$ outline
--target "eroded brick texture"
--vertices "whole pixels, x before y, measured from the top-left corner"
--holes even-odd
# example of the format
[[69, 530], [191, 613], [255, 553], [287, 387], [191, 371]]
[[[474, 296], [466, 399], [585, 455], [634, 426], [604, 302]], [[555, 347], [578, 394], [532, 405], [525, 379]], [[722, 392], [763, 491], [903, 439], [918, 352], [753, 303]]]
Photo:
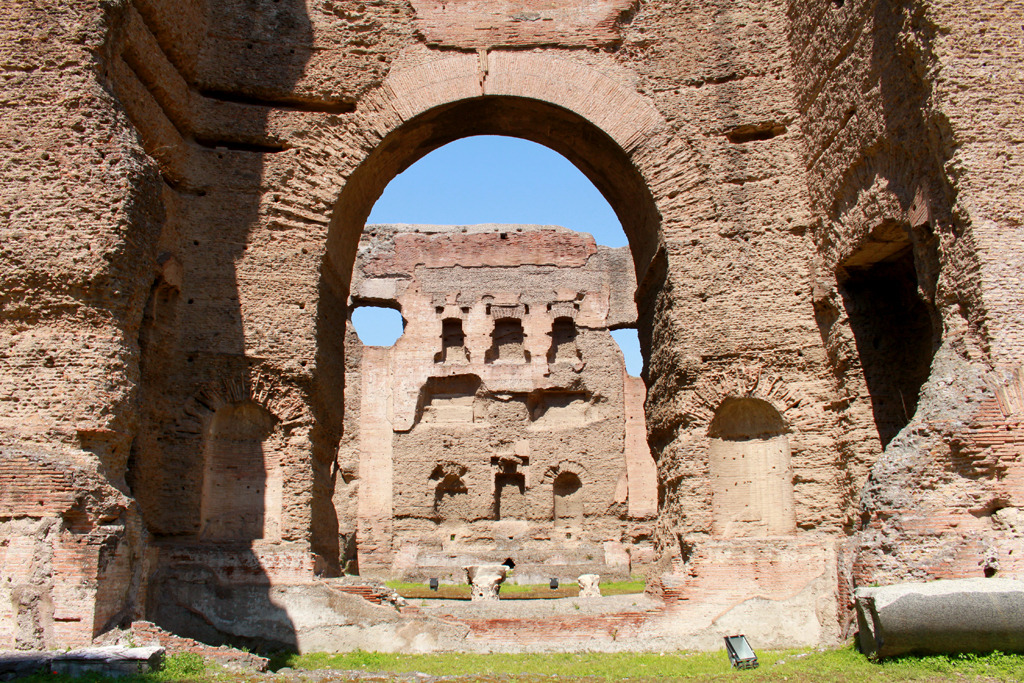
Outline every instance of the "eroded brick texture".
[[[573, 470], [560, 480], [559, 523], [620, 535], [621, 557], [650, 540], [659, 554], [650, 585], [670, 597], [664, 617], [695, 646], [714, 646], [721, 630], [755, 622], [779, 646], [837, 639], [854, 585], [945, 576], [1020, 576], [1022, 292], [1019, 131], [1023, 129], [1020, 2], [929, 0], [583, 0], [478, 2], [323, 0], [73, 0], [47, 6], [18, 2], [0, 17], [0, 462], [1, 644], [23, 647], [77, 644], [137, 616], [205, 614], [179, 627], [203, 630], [226, 604], [272, 610], [278, 643], [297, 644], [287, 610], [268, 607], [362, 552], [394, 561], [396, 532], [433, 535], [453, 517], [485, 514], [488, 485], [516, 517], [554, 516], [556, 486], [533, 466], [554, 452], [534, 449], [532, 432], [557, 415], [591, 424], [592, 410], [613, 409], [621, 443], [641, 442], [637, 385], [609, 371], [600, 391], [540, 373], [519, 386], [506, 364], [561, 367], [611, 353], [601, 331], [618, 321], [558, 330], [545, 307], [573, 300], [544, 294], [540, 311], [520, 300], [466, 301], [407, 291], [425, 336], [408, 373], [401, 352], [360, 348], [347, 325], [353, 271], [368, 212], [390, 179], [433, 148], [469, 134], [515, 135], [547, 145], [580, 167], [610, 202], [628, 236], [635, 282], [609, 286], [608, 311], [632, 301], [646, 361], [644, 418], [659, 491], [655, 502], [633, 494], [632, 481], [650, 488], [651, 469], [628, 462], [621, 496]], [[447, 241], [421, 233], [374, 262], [379, 274], [494, 267], [584, 271], [602, 253], [556, 231], [545, 245], [509, 233], [505, 251], [491, 246], [483, 232]], [[489, 463], [412, 464], [428, 430], [479, 413], [485, 424], [511, 425], [471, 445]], [[364, 454], [377, 468], [374, 495], [357, 496]], [[479, 367], [480, 389], [444, 370], [463, 361]], [[652, 538], [618, 517], [656, 517]], [[397, 290], [359, 296], [394, 301]], [[541, 291], [507, 283], [503, 293]], [[418, 487], [396, 490], [405, 475]]]
[[401, 310], [405, 331], [393, 347], [351, 349], [363, 362], [346, 380], [348, 387], [360, 382], [360, 403], [347, 403], [356, 435], [338, 459], [347, 482], [336, 488], [339, 528], [346, 538], [356, 538], [350, 559], [364, 575], [464, 582], [464, 565], [513, 562], [517, 582], [574, 581], [579, 574], [593, 572], [619, 581], [642, 571], [653, 558], [652, 537], [656, 488], [653, 460], [645, 440], [627, 439], [629, 412], [638, 413], [644, 393], [627, 374], [609, 327], [635, 324], [635, 306], [626, 294], [634, 288], [628, 250], [597, 247], [591, 236], [553, 227], [507, 225], [458, 227], [370, 225], [360, 246], [352, 283], [352, 306], [369, 303]]

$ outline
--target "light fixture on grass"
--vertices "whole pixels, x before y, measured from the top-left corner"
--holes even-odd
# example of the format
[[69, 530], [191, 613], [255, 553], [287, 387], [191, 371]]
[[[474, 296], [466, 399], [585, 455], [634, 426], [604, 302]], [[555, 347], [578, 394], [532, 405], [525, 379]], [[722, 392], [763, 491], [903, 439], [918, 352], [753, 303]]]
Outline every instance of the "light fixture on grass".
[[758, 664], [757, 656], [752, 649], [744, 635], [737, 635], [733, 636], [728, 636], [724, 638], [729, 658], [732, 666], [738, 669], [748, 669], [757, 668]]

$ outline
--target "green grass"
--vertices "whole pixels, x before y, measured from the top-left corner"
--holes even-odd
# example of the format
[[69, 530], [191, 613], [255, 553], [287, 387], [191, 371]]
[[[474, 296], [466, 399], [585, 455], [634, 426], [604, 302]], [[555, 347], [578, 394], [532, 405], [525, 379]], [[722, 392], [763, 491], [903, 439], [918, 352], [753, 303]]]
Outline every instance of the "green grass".
[[362, 652], [339, 654], [317, 653], [291, 657], [287, 665], [297, 669], [331, 669], [402, 673], [417, 672], [442, 676], [465, 676], [480, 680], [496, 677], [529, 680], [542, 676], [614, 680], [674, 679], [678, 680], [811, 681], [980, 681], [1018, 681], [1024, 676], [1024, 655], [995, 654], [984, 656], [966, 655], [958, 656], [907, 657], [876, 663], [870, 661], [850, 647], [835, 650], [767, 651], [759, 653], [760, 668], [741, 672], [730, 668], [725, 652], [646, 654], [621, 653], [547, 654], [510, 655], [502, 654], [474, 654], [402, 655]]
[[[31, 683], [96, 683], [116, 680], [122, 683], [168, 683], [172, 681], [201, 681], [211, 683], [234, 681], [296, 683], [304, 679], [304, 671], [329, 669], [379, 674], [382, 679], [411, 672], [458, 677], [473, 681], [513, 681], [528, 682], [568, 680], [583, 681], [625, 680], [786, 681], [797, 683], [826, 682], [923, 681], [1024, 681], [1024, 654], [1007, 654], [906, 657], [874, 663], [849, 646], [832, 650], [759, 651], [760, 668], [741, 672], [730, 668], [725, 652], [645, 654], [619, 653], [549, 654], [471, 654], [401, 655], [369, 652], [292, 654], [277, 658], [274, 664], [297, 669], [292, 675], [267, 677], [229, 672], [214, 666], [207, 667], [197, 655], [186, 653], [171, 655], [163, 672], [117, 679], [88, 676], [76, 679], [46, 673], [21, 680]], [[333, 681], [347, 678], [342, 673]]]
[[[427, 584], [389, 581], [385, 584], [407, 599], [470, 599], [471, 589], [468, 584], [453, 585], [441, 584], [438, 591], [432, 591]], [[576, 584], [564, 584], [552, 591], [548, 584], [532, 584], [522, 585], [506, 583], [501, 586], [500, 594], [502, 599], [542, 599], [578, 597], [579, 589]], [[644, 579], [634, 579], [627, 581], [602, 583], [600, 587], [603, 595], [637, 594], [644, 592], [645, 584]]]

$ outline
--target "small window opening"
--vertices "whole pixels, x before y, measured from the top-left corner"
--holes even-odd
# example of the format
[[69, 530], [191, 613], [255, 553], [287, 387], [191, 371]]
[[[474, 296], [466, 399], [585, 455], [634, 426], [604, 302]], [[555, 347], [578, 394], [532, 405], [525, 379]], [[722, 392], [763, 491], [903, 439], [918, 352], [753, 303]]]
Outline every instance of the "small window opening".
[[637, 330], [633, 328], [614, 329], [611, 333], [613, 338], [618, 345], [623, 355], [625, 364], [626, 371], [630, 376], [637, 377], [641, 376], [644, 362], [640, 347]]
[[351, 316], [351, 321], [360, 340], [365, 346], [392, 347], [403, 334], [405, 322], [400, 312], [396, 310], [382, 307], [361, 306], [354, 309]]

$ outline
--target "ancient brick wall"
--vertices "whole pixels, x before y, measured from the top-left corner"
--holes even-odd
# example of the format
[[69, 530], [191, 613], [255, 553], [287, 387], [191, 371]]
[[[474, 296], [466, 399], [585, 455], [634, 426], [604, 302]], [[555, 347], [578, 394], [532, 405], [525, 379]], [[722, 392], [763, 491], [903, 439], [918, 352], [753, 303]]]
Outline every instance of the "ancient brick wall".
[[[0, 254], [0, 445], [4, 463], [36, 458], [59, 472], [78, 472], [73, 488], [95, 500], [73, 515], [50, 507], [29, 511], [11, 497], [0, 511], [5, 540], [39, 571], [6, 561], [0, 580], [40, 596], [13, 607], [6, 643], [75, 643], [145, 608], [147, 562], [173, 557], [215, 569], [230, 543], [242, 543], [249, 560], [276, 547], [297, 572], [338, 571], [351, 552], [351, 532], [339, 526], [355, 496], [356, 433], [344, 407], [386, 379], [352, 375], [357, 364], [345, 331], [352, 270], [366, 216], [385, 185], [409, 164], [447, 141], [474, 134], [516, 135], [547, 145], [576, 164], [608, 199], [627, 232], [636, 278], [636, 316], [646, 362], [648, 436], [659, 478], [657, 547], [676, 562], [665, 581], [703, 590], [697, 558], [772, 543], [769, 538], [722, 539], [716, 530], [710, 425], [729, 399], [764, 401], [781, 417], [792, 470], [793, 531], [777, 544], [817, 559], [797, 583], [843, 594], [853, 582], [1018, 571], [1019, 408], [998, 398], [1016, 391], [1022, 332], [1019, 175], [1021, 7], [1006, 0], [964, 4], [946, 0], [743, 0], [452, 3], [272, 0], [120, 0], [108, 3], [19, 4], [0, 19], [5, 97], [0, 113]], [[264, 486], [245, 510], [264, 519], [228, 544], [199, 544], [213, 491]], [[264, 412], [271, 417], [239, 449], [216, 447], [222, 417]], [[417, 391], [393, 385], [405, 428], [414, 423]], [[524, 351], [546, 356], [528, 316], [507, 315], [523, 324]], [[237, 480], [219, 454], [243, 450], [254, 457]], [[63, 590], [84, 605], [65, 621], [52, 598]], [[493, 340], [466, 322], [467, 344], [486, 353]], [[776, 580], [755, 562], [742, 564], [753, 587]], [[81, 570], [69, 580], [55, 578], [51, 557]], [[494, 352], [520, 352], [512, 328]], [[555, 240], [547, 252], [582, 257]], [[833, 567], [845, 577], [830, 584], [820, 578]], [[118, 547], [111, 562], [97, 560], [107, 547]]]
[[611, 580], [642, 571], [653, 556], [651, 524], [656, 498], [655, 466], [643, 434], [643, 390], [632, 389], [633, 439], [628, 442], [626, 383], [630, 381], [608, 327], [635, 324], [635, 305], [620, 293], [632, 290], [633, 274], [627, 250], [598, 247], [590, 236], [552, 227], [503, 225], [458, 227], [376, 225], [367, 228], [352, 277], [352, 306], [369, 303], [401, 310], [405, 330], [392, 348], [352, 348], [363, 361], [345, 380], [350, 387], [360, 381], [361, 401], [345, 405], [358, 431], [355, 505], [345, 500], [337, 510], [340, 530], [357, 538], [357, 561], [361, 574], [463, 582], [465, 564], [515, 562], [517, 581], [573, 580], [581, 573], [597, 572]]
[[1017, 575], [1020, 544], [1009, 531], [1021, 499], [1015, 462], [1000, 455], [1017, 448], [1015, 403], [998, 404], [992, 393], [1015, 395], [1013, 369], [1020, 364], [1019, 307], [1011, 303], [1021, 290], [1004, 275], [1019, 261], [1019, 222], [1009, 214], [1003, 200], [1014, 195], [1005, 175], [1021, 163], [1005, 136], [1022, 114], [1011, 81], [1020, 78], [1019, 47], [1008, 42], [1008, 29], [1021, 10], [1004, 3], [983, 3], [966, 13], [949, 2], [856, 3], [789, 3], [796, 92], [807, 142], [808, 186], [818, 219], [813, 235], [819, 258], [815, 281], [815, 307], [838, 390], [844, 396], [837, 410], [849, 427], [839, 441], [850, 469], [860, 473], [885, 449], [864, 491], [852, 583], [858, 585], [912, 578]]

